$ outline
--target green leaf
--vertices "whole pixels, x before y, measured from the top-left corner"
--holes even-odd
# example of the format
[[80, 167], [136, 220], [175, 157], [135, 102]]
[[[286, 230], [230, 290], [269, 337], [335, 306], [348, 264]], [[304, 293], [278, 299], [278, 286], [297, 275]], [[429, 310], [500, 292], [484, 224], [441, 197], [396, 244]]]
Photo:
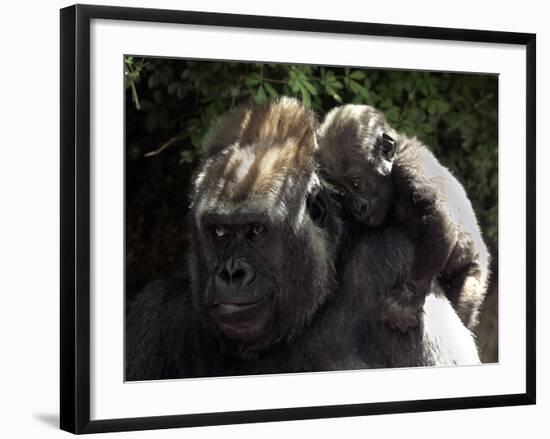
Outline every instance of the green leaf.
[[260, 78], [257, 74], [253, 74], [255, 75], [247, 77], [245, 79], [245, 84], [249, 87], [253, 87], [260, 83]]
[[255, 96], [255, 101], [260, 104], [266, 102], [267, 100], [267, 96], [264, 87], [261, 85], [260, 85]]
[[195, 148], [199, 148], [202, 146], [202, 142], [203, 136], [201, 132], [195, 132], [191, 134], [190, 138], [191, 142]]
[[155, 72], [149, 76], [148, 81], [148, 87], [151, 89], [155, 88], [159, 83], [159, 76], [158, 72]]
[[348, 86], [352, 92], [356, 93], [354, 94], [359, 94], [362, 87], [356, 82], [350, 79], [349, 81], [348, 79]]
[[300, 85], [300, 91], [302, 98], [303, 103], [306, 107], [310, 108], [311, 106], [311, 98], [309, 93], [305, 87], [301, 84]]
[[272, 85], [267, 82], [263, 82], [265, 83], [263, 84], [271, 98], [277, 98], [278, 96], [278, 94], [276, 90], [274, 89]]
[[317, 91], [315, 87], [309, 81], [305, 80], [301, 82], [312, 96], [317, 94]]
[[448, 103], [445, 101], [439, 101], [439, 112], [443, 114], [447, 113], [450, 111], [450, 107]]
[[177, 95], [178, 99], [182, 100], [185, 96], [187, 91], [183, 84], [179, 83], [178, 86], [177, 91]]
[[153, 98], [154, 100], [157, 104], [161, 104], [163, 101], [163, 97], [162, 92], [158, 89], [156, 89], [153, 94]]
[[169, 95], [172, 95], [177, 91], [179, 84], [178, 82], [174, 82], [169, 85], [167, 90]]
[[298, 92], [300, 89], [300, 82], [295, 78], [291, 78], [288, 84], [294, 93]]
[[366, 76], [366, 75], [363, 71], [359, 70], [354, 70], [349, 76], [349, 77], [357, 80], [361, 80], [365, 78]]
[[398, 107], [394, 106], [385, 112], [386, 117], [390, 123], [390, 124], [399, 122], [400, 110]]

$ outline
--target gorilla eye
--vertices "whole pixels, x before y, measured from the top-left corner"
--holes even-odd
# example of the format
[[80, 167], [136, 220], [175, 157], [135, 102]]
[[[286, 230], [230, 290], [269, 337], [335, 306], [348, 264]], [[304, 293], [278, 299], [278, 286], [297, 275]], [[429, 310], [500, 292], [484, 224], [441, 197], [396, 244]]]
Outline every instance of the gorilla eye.
[[248, 225], [247, 230], [248, 234], [252, 236], [257, 236], [264, 232], [265, 228], [263, 225], [256, 223], [254, 224], [252, 224]]
[[213, 233], [215, 237], [219, 238], [223, 238], [229, 235], [229, 230], [227, 227], [218, 225], [213, 227]]
[[340, 199], [344, 198], [346, 192], [344, 189], [340, 188], [336, 188], [336, 189], [334, 192], [334, 196], [336, 199]]

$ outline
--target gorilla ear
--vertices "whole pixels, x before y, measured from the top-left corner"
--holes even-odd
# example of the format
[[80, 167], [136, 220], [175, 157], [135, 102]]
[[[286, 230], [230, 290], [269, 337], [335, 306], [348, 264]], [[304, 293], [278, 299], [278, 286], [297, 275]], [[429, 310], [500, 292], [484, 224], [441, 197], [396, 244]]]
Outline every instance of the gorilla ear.
[[315, 223], [323, 228], [326, 224], [328, 216], [328, 204], [327, 200], [326, 195], [321, 189], [317, 188], [313, 192], [309, 194], [306, 202], [306, 206], [310, 216]]
[[383, 156], [388, 160], [393, 160], [396, 150], [396, 143], [394, 139], [387, 134], [383, 133], [380, 142], [380, 150]]

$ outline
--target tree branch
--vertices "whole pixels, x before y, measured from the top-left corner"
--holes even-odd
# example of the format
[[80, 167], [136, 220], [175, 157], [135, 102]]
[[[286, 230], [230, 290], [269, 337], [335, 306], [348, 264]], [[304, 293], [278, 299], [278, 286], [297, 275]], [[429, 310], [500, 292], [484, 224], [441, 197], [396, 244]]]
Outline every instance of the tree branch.
[[159, 154], [181, 138], [182, 138], [185, 133], [185, 131], [184, 131], [171, 138], [155, 150], [148, 152], [144, 154], [144, 157], [150, 157], [155, 156]]

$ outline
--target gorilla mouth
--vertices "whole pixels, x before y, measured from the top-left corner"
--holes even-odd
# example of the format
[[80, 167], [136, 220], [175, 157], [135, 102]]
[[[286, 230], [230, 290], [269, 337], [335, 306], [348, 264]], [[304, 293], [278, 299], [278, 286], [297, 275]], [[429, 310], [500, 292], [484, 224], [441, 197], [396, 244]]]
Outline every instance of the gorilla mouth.
[[224, 303], [216, 304], [211, 306], [211, 312], [217, 320], [232, 320], [236, 319], [241, 320], [246, 320], [248, 315], [251, 317], [257, 313], [254, 312], [263, 305], [266, 300], [265, 298], [257, 302], [249, 303]]
[[224, 315], [230, 315], [252, 309], [253, 308], [263, 301], [252, 303], [232, 303], [220, 304], [215, 306], [217, 314]]
[[222, 332], [227, 336], [231, 338], [250, 338], [258, 335], [261, 331], [267, 319], [267, 310], [268, 298], [264, 298], [259, 301], [251, 303], [224, 303], [213, 305], [210, 309], [210, 313], [218, 324]]

